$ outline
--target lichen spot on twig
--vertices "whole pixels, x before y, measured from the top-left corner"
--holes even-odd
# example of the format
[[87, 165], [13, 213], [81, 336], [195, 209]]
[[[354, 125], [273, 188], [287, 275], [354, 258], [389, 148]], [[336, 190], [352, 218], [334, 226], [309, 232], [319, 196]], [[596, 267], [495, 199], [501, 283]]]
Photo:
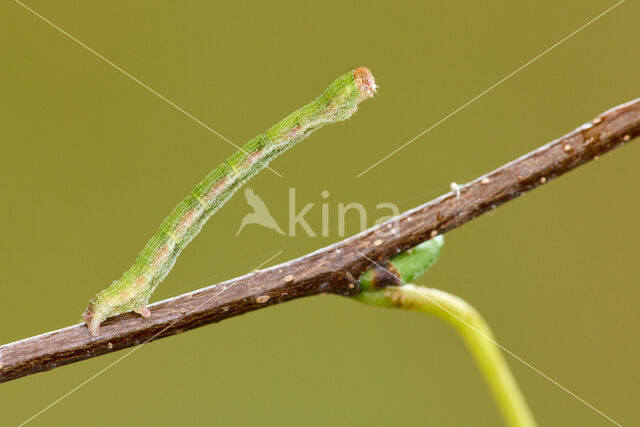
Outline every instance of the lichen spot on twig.
[[270, 296], [268, 295], [261, 295], [256, 298], [256, 302], [262, 304], [262, 303], [266, 303], [270, 298]]
[[455, 182], [451, 182], [450, 187], [450, 188], [456, 195], [456, 199], [458, 199], [460, 198], [461, 186]]

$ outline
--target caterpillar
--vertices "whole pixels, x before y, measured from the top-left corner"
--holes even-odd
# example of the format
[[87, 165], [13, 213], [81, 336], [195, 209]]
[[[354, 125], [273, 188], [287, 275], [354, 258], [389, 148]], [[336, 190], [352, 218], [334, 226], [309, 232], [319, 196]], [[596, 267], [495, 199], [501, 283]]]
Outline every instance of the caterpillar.
[[205, 177], [168, 216], [140, 253], [131, 268], [104, 290], [100, 291], [91, 301], [84, 314], [84, 320], [91, 335], [99, 336], [101, 323], [108, 318], [132, 310], [145, 317], [151, 316], [146, 306], [152, 293], [171, 270], [181, 252], [200, 231], [209, 218], [228, 201], [238, 189], [276, 157], [324, 125], [348, 119], [357, 109], [358, 104], [374, 95], [376, 88], [374, 77], [368, 68], [360, 67], [337, 78], [317, 99], [287, 116], [264, 133], [253, 138]]

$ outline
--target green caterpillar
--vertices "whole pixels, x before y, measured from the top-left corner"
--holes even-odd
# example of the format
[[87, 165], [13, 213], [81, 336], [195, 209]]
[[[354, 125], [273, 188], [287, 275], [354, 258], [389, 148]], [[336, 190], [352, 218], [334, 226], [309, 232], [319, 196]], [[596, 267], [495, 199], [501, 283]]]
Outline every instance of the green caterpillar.
[[245, 183], [276, 157], [324, 125], [345, 120], [355, 112], [359, 103], [373, 96], [376, 91], [375, 79], [368, 68], [360, 67], [341, 76], [330, 85], [316, 100], [292, 113], [264, 133], [254, 138], [205, 177], [195, 188], [170, 214], [147, 244], [129, 270], [118, 280], [97, 294], [84, 313], [84, 319], [91, 334], [95, 336], [100, 335], [100, 324], [106, 319], [130, 310], [147, 317], [151, 314], [146, 306], [152, 293], [172, 268], [181, 252], [199, 232], [210, 217]]

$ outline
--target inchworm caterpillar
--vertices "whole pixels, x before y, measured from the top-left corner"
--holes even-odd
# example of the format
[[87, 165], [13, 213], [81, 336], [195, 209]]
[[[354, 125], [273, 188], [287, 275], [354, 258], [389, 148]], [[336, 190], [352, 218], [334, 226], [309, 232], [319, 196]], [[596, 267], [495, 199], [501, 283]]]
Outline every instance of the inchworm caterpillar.
[[205, 177], [195, 188], [169, 215], [139, 255], [132, 267], [118, 280], [97, 294], [84, 313], [84, 319], [91, 334], [95, 336], [100, 335], [100, 325], [105, 319], [133, 309], [144, 317], [151, 315], [146, 305], [154, 290], [170, 271], [180, 253], [199, 232], [208, 219], [246, 182], [276, 157], [324, 125], [345, 120], [355, 112], [359, 103], [373, 96], [376, 90], [375, 79], [367, 67], [360, 67], [341, 76], [322, 93], [316, 100], [292, 113], [264, 133], [254, 138]]

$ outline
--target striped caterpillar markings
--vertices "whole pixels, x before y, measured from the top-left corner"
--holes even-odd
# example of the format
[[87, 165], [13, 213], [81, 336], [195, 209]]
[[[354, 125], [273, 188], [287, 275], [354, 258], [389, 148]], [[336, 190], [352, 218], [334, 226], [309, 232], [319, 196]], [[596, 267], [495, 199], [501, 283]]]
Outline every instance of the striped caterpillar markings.
[[199, 232], [210, 217], [245, 183], [276, 157], [324, 125], [345, 120], [355, 112], [359, 103], [373, 96], [376, 90], [375, 81], [370, 71], [364, 66], [341, 76], [314, 101], [289, 115], [264, 133], [251, 140], [205, 177], [195, 188], [170, 214], [144, 248], [130, 269], [118, 280], [97, 294], [84, 313], [84, 319], [91, 334], [95, 336], [100, 335], [100, 324], [108, 318], [132, 310], [147, 318], [150, 314], [146, 306], [152, 293], [172, 268], [181, 252]]

